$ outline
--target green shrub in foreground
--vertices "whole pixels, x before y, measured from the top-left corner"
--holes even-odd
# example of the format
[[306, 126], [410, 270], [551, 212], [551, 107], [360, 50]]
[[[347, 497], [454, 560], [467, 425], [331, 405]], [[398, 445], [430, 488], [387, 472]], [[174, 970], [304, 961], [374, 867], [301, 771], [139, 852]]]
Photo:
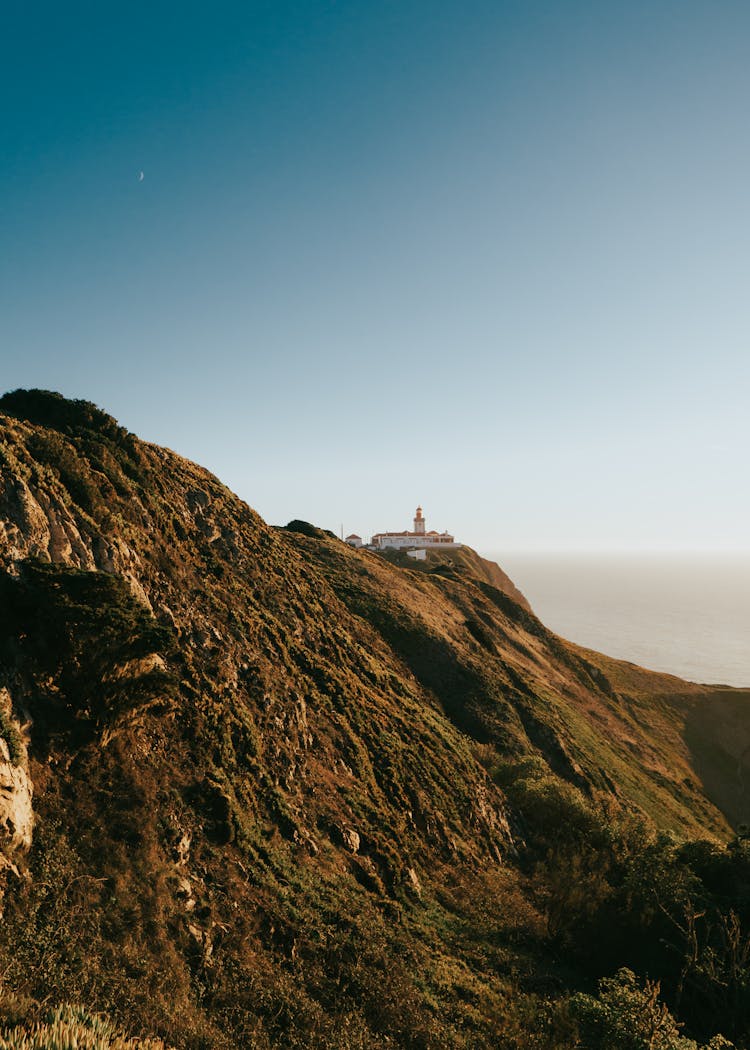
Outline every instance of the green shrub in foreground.
[[605, 1047], [609, 1050], [732, 1050], [733, 1044], [720, 1035], [714, 1036], [706, 1046], [700, 1046], [694, 1041], [680, 1035], [680, 1027], [665, 1005], [659, 999], [660, 983], [648, 981], [641, 985], [631, 970], [621, 968], [614, 977], [600, 980], [598, 997], [580, 993], [574, 996], [571, 1001], [573, 1015], [579, 1020], [584, 1037], [583, 1046], [594, 1048]]

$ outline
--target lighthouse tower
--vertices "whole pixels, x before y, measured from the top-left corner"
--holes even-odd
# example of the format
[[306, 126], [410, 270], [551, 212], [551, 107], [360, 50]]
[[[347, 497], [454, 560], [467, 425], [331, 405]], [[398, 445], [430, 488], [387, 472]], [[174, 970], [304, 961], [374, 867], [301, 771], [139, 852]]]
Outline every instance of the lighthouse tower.
[[416, 514], [413, 521], [414, 527], [414, 533], [420, 535], [425, 535], [425, 520], [423, 516], [423, 512], [421, 506], [416, 507]]

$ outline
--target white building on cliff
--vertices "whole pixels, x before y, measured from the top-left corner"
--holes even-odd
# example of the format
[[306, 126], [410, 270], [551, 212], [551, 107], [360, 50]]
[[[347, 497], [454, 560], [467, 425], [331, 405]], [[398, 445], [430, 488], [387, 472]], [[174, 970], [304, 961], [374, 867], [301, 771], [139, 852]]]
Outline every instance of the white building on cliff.
[[455, 542], [455, 538], [447, 532], [439, 533], [434, 530], [426, 531], [426, 524], [421, 507], [417, 507], [412, 531], [378, 533], [372, 536], [371, 546], [376, 549], [383, 550], [389, 548], [393, 549], [410, 550], [425, 548], [456, 549], [462, 545]]

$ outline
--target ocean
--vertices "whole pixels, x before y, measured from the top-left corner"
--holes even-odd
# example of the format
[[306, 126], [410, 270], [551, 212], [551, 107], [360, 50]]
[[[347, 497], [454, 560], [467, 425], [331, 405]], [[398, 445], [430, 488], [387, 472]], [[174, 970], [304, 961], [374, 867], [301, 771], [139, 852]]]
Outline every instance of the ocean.
[[495, 552], [485, 555], [498, 563], [526, 596], [537, 615], [548, 627], [567, 639], [609, 655], [698, 682], [750, 687], [750, 555], [572, 554], [519, 554]]

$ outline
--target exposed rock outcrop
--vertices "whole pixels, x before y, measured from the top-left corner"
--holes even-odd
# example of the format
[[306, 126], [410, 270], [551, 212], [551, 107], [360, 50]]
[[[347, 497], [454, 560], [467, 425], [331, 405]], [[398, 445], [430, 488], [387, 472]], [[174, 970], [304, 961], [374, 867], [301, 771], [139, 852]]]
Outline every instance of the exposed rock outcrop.
[[33, 799], [33, 785], [29, 774], [27, 747], [20, 724], [14, 718], [12, 700], [8, 689], [3, 687], [0, 691], [0, 865], [14, 868], [18, 855], [27, 852], [31, 846], [34, 826]]

